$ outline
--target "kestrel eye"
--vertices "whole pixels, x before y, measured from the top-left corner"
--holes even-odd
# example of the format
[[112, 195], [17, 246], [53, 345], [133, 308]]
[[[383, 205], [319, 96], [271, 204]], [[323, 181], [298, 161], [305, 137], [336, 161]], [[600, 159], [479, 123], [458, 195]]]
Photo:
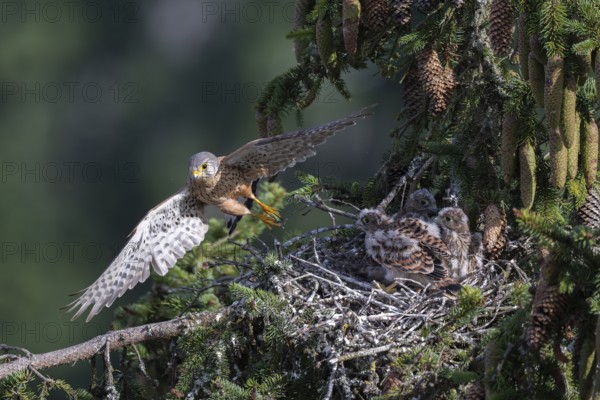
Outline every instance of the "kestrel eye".
[[208, 166], [206, 165], [208, 164], [204, 163], [201, 165], [202, 170], [206, 170]]

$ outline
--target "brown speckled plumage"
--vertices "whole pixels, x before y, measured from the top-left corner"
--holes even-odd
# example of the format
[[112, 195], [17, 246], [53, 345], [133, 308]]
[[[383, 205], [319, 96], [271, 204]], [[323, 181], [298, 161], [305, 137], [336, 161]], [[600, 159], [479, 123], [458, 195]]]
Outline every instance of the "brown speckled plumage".
[[375, 209], [365, 209], [360, 212], [357, 227], [365, 232], [365, 251], [373, 260], [387, 268], [392, 278], [408, 278], [424, 284], [433, 284], [434, 286], [447, 281], [448, 274], [444, 265], [449, 261], [450, 253], [440, 237], [439, 229], [436, 225], [417, 218], [404, 218], [396, 219], [386, 215], [382, 211]]
[[[259, 178], [272, 176], [316, 154], [315, 147], [345, 128], [370, 115], [369, 107], [341, 119], [319, 126], [272, 137], [251, 141], [227, 156], [219, 157], [207, 152], [198, 153], [191, 157], [189, 164], [189, 175], [185, 187], [146, 214], [134, 230], [128, 243], [99, 278], [90, 286], [81, 292], [79, 298], [68, 305], [69, 312], [74, 311], [73, 319], [78, 317], [91, 307], [86, 322], [100, 312], [103, 307], [108, 307], [127, 290], [149, 278], [151, 266], [160, 276], [165, 275], [186, 252], [201, 243], [208, 229], [203, 207], [208, 204], [217, 206], [223, 212], [234, 216], [255, 215], [268, 225], [277, 225], [278, 211], [260, 202], [253, 194], [252, 182]], [[253, 214], [244, 204], [237, 201], [240, 196], [254, 200], [262, 209], [265, 214]]]
[[[441, 210], [434, 221], [440, 226], [441, 238], [446, 245], [451, 254], [450, 261], [447, 266], [451, 277], [456, 278], [462, 278], [474, 270], [480, 260], [481, 254], [470, 254], [470, 252], [481, 252], [475, 247], [482, 247], [474, 243], [472, 247], [472, 235], [469, 229], [469, 223], [468, 218], [462, 209], [454, 207], [448, 207]], [[475, 240], [479, 240], [478, 236]]]

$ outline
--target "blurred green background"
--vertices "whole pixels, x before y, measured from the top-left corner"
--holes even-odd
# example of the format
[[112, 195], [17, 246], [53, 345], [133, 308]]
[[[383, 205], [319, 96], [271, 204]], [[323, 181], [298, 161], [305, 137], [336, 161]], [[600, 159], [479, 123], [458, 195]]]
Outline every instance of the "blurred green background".
[[[121, 1], [85, 2], [3, 1], [0, 5], [0, 186], [0, 237], [1, 265], [0, 342], [25, 347], [34, 352], [44, 352], [77, 343], [108, 330], [113, 309], [106, 309], [88, 325], [81, 320], [72, 322], [59, 308], [71, 300], [67, 295], [84, 288], [99, 276], [123, 244], [138, 220], [151, 208], [177, 190], [186, 178], [188, 156], [205, 149], [221, 156], [257, 137], [254, 121], [254, 104], [266, 83], [295, 64], [292, 42], [284, 37], [290, 29], [295, 2], [164, 0], [139, 2]], [[399, 86], [382, 79], [373, 68], [348, 74], [347, 82], [354, 99], [347, 103], [330, 85], [305, 114], [306, 127], [335, 119], [377, 101], [376, 115], [320, 147], [318, 155], [295, 168], [314, 174], [364, 182], [378, 170], [384, 151], [391, 142], [387, 132], [394, 126], [400, 100]], [[314, 211], [303, 216], [299, 206], [289, 206], [283, 213], [290, 217], [285, 232], [273, 232], [262, 238], [271, 243], [273, 234], [281, 236], [330, 222], [326, 214]], [[85, 386], [89, 381], [89, 364], [82, 363], [49, 371], [53, 375]], [[132, 301], [150, 286], [148, 281], [116, 302], [117, 306]], [[292, 189], [299, 185], [292, 171], [280, 177], [285, 188]], [[283, 122], [286, 131], [298, 128], [292, 114]]]

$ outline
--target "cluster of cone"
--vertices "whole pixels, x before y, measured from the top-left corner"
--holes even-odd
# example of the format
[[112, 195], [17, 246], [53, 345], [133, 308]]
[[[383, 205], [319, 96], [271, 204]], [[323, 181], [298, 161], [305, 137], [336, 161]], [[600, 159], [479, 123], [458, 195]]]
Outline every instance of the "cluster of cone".
[[[548, 145], [551, 171], [550, 184], [561, 190], [569, 179], [574, 179], [581, 170], [589, 188], [595, 182], [598, 163], [598, 126], [592, 114], [580, 114], [577, 109], [577, 88], [585, 82], [591, 67], [591, 55], [576, 55], [576, 68], [566, 69], [564, 57], [558, 55], [548, 56], [537, 35], [529, 36], [526, 26], [527, 15], [523, 13], [517, 19], [518, 50], [521, 74], [529, 83], [535, 103], [544, 109], [548, 127], [549, 140]], [[519, 140], [519, 127], [521, 123], [513, 110], [504, 114], [501, 142], [501, 165], [505, 181], [509, 183], [518, 174], [523, 206], [529, 208], [533, 205], [536, 189], [536, 169], [535, 144], [530, 140]], [[498, 56], [507, 56], [511, 48], [513, 26], [515, 17], [512, 2], [505, 0], [494, 0], [491, 4], [489, 34], [492, 48]], [[595, 72], [600, 68], [600, 57], [596, 57]]]

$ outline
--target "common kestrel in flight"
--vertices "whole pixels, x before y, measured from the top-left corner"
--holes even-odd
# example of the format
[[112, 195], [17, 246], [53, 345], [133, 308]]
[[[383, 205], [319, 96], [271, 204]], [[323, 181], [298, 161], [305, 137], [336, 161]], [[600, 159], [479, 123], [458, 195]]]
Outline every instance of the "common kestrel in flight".
[[[69, 312], [76, 311], [72, 319], [77, 318], [91, 306], [87, 321], [100, 312], [103, 307], [110, 307], [115, 300], [138, 283], [143, 282], [149, 277], [151, 268], [162, 277], [185, 253], [201, 243], [208, 229], [208, 225], [204, 215], [204, 205], [215, 205], [224, 213], [234, 216], [251, 215], [261, 219], [268, 226], [277, 226], [280, 215], [277, 210], [262, 203], [252, 192], [252, 182], [260, 178], [272, 176], [316, 154], [315, 147], [325, 142], [327, 138], [370, 115], [370, 106], [341, 119], [315, 127], [249, 142], [227, 156], [218, 157], [208, 152], [203, 152], [193, 155], [189, 161], [187, 182], [183, 188], [148, 212], [134, 230], [128, 243], [98, 279], [90, 286], [79, 293], [80, 297], [68, 305]], [[237, 201], [239, 197], [254, 200], [264, 212], [256, 215], [243, 204]]]

